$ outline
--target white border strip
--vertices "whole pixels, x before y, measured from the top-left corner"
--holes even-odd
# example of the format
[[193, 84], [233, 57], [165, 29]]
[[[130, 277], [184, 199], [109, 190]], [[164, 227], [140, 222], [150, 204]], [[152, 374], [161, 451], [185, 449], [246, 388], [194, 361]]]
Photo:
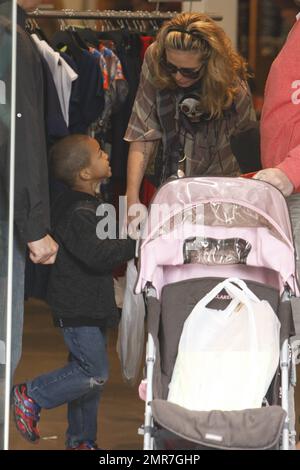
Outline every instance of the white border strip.
[[12, 0], [12, 58], [11, 81], [11, 123], [10, 146], [10, 164], [9, 187], [9, 228], [8, 251], [8, 272], [7, 295], [7, 310], [6, 345], [5, 397], [4, 422], [4, 450], [8, 450], [9, 446], [9, 426], [10, 404], [11, 380], [11, 354], [12, 320], [12, 298], [13, 268], [13, 250], [14, 228], [14, 193], [15, 171], [15, 138], [16, 94], [16, 85], [17, 33], [17, 4], [16, 0]]

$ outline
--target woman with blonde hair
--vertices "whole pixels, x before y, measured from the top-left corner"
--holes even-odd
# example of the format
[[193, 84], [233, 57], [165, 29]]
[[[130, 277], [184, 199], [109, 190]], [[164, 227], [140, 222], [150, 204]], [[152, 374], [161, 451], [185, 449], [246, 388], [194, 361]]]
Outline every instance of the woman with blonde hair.
[[252, 127], [256, 119], [247, 82], [246, 62], [234, 51], [230, 41], [221, 27], [206, 15], [195, 13], [182, 13], [163, 25], [157, 36], [156, 40], [147, 50], [143, 64], [140, 83], [125, 139], [131, 143], [129, 153], [127, 177], [127, 187], [128, 205], [139, 202], [139, 190], [147, 165], [155, 152], [155, 173], [157, 186], [172, 175], [198, 176], [202, 175], [225, 176], [237, 176], [240, 171], [238, 163], [231, 150], [230, 141], [232, 137]]

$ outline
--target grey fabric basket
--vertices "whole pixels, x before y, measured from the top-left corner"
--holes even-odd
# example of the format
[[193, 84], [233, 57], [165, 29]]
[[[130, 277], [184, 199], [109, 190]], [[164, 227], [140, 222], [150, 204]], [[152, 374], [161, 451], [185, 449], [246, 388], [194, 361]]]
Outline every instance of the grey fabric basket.
[[277, 448], [279, 443], [280, 437], [284, 424], [286, 414], [281, 407], [275, 406], [239, 411], [213, 411], [207, 412], [189, 411], [175, 404], [162, 400], [156, 399], [151, 404], [154, 421], [167, 430], [184, 440], [192, 442], [204, 447], [222, 450], [269, 450]]

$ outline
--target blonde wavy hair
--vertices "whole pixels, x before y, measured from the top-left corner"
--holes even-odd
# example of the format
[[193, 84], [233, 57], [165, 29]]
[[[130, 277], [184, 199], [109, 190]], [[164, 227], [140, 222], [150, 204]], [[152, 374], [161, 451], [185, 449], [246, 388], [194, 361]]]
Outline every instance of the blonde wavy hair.
[[[230, 40], [222, 28], [206, 15], [195, 13], [182, 13], [163, 25], [158, 34], [152, 49], [155, 85], [160, 89], [168, 88], [172, 89], [176, 87], [175, 79], [162, 67], [166, 49], [185, 51], [199, 51], [200, 57], [204, 64], [201, 73], [201, 95], [200, 100], [204, 114], [208, 114], [210, 118], [218, 118], [222, 116], [224, 109], [229, 108], [239, 90], [240, 81], [248, 78], [247, 65], [244, 60], [233, 48]], [[174, 31], [177, 27], [181, 31]]]

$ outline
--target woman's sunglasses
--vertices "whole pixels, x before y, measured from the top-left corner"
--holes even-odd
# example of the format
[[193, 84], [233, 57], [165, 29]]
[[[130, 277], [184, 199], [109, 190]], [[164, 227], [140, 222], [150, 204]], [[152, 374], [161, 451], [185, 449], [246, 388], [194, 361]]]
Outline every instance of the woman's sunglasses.
[[180, 68], [169, 62], [164, 58], [162, 58], [161, 63], [166, 72], [170, 73], [171, 74], [175, 74], [178, 72], [184, 77], [186, 78], [195, 79], [199, 77], [199, 74], [204, 64], [201, 64], [200, 68], [197, 69], [193, 68]]

